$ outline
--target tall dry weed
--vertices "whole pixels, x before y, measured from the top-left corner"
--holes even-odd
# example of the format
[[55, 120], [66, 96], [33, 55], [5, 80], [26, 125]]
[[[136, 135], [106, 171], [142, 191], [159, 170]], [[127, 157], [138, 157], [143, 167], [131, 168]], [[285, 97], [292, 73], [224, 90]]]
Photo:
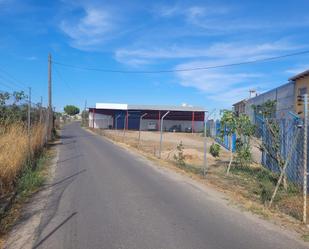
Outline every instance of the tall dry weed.
[[17, 178], [22, 171], [26, 164], [28, 159], [34, 154], [42, 148], [44, 144], [44, 139], [45, 129], [43, 125], [39, 124], [32, 127], [31, 132], [31, 140], [30, 138], [31, 146], [31, 154], [30, 156], [29, 143], [29, 139], [27, 129], [23, 124], [19, 123], [9, 125], [1, 130], [0, 143], [0, 196], [8, 192], [13, 188]]

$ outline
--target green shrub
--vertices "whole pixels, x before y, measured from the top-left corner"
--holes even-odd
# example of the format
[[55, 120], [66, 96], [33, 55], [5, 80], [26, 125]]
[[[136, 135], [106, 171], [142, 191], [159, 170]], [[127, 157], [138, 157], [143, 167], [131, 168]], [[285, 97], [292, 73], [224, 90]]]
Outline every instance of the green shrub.
[[248, 144], [244, 143], [239, 139], [237, 139], [236, 142], [236, 153], [235, 160], [236, 164], [241, 165], [239, 166], [245, 167], [250, 165], [252, 161], [252, 156], [251, 152], [250, 147]]
[[213, 143], [210, 147], [210, 154], [214, 157], [219, 157], [220, 151], [220, 145]]

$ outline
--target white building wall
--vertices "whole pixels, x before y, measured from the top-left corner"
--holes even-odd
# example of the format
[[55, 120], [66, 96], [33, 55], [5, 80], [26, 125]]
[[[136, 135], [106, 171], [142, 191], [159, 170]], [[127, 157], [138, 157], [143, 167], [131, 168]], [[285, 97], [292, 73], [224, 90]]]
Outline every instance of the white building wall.
[[[186, 120], [164, 120], [163, 123], [163, 130], [169, 130], [172, 126], [177, 125], [181, 125], [181, 131], [185, 131], [186, 128], [191, 128], [192, 126], [192, 121]], [[148, 124], [150, 123], [154, 123], [156, 124], [156, 128], [158, 128], [158, 120], [156, 119], [143, 119], [141, 123], [141, 130], [148, 130]], [[194, 131], [197, 132], [202, 132], [204, 128], [204, 122], [202, 121], [194, 121]]]
[[[113, 123], [113, 117], [110, 115], [101, 114], [95, 113], [94, 115], [93, 114], [91, 111], [89, 114], [89, 127], [96, 128], [106, 129], [110, 127], [108, 126], [114, 126]], [[93, 119], [93, 115], [94, 116], [94, 121]]]

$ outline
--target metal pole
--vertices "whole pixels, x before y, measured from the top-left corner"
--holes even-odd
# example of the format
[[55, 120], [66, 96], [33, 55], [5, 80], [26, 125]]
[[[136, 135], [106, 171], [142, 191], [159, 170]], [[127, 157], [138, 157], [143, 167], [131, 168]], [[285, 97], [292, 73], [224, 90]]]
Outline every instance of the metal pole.
[[48, 57], [48, 113], [49, 117], [48, 132], [48, 139], [51, 139], [52, 137], [53, 121], [52, 104], [52, 71], [51, 58], [51, 54], [49, 54]]
[[158, 132], [160, 129], [160, 125], [161, 113], [162, 112], [158, 111]]
[[169, 111], [168, 111], [162, 116], [160, 126], [160, 141], [159, 154], [159, 158], [161, 158], [162, 142], [163, 125], [163, 121], [166, 116], [171, 112]]
[[308, 94], [304, 94], [303, 96], [304, 100], [304, 136], [303, 155], [304, 159], [303, 160], [304, 173], [303, 192], [303, 197], [304, 201], [303, 206], [303, 220], [304, 224], [306, 224], [307, 216], [307, 175], [308, 175], [307, 170], [307, 149], [308, 129]]
[[194, 132], [194, 125], [195, 117], [195, 113], [193, 110], [192, 115], [192, 122], [191, 129], [193, 135]]
[[126, 119], [128, 118], [128, 113], [124, 115], [124, 126], [123, 135], [123, 139], [125, 137], [126, 125], [127, 121], [126, 123]]
[[138, 144], [138, 148], [140, 144], [141, 127], [141, 124], [142, 118], [146, 116], [148, 113], [143, 113], [145, 114], [141, 115], [139, 125], [139, 129]]
[[40, 100], [39, 115], [40, 115], [39, 118], [39, 122], [41, 125], [42, 121], [42, 109], [43, 101], [43, 97], [41, 96]]
[[28, 118], [27, 122], [28, 134], [28, 140], [29, 156], [30, 159], [31, 155], [31, 87], [29, 87], [28, 105], [28, 115], [27, 119]]
[[115, 121], [115, 129], [118, 130], [118, 119], [121, 115], [120, 114], [116, 116]]
[[95, 114], [95, 110], [93, 107], [92, 118], [92, 127], [94, 130], [94, 124]]
[[204, 118], [204, 166], [203, 173], [204, 177], [206, 176], [207, 166], [207, 122], [208, 118], [209, 114], [208, 116], [208, 111], [207, 111], [203, 114], [205, 115]]
[[86, 114], [87, 104], [87, 100], [85, 100], [84, 110], [83, 113], [82, 118], [82, 122], [84, 126], [88, 126], [87, 125], [86, 122], [87, 124], [86, 119], [87, 115]]

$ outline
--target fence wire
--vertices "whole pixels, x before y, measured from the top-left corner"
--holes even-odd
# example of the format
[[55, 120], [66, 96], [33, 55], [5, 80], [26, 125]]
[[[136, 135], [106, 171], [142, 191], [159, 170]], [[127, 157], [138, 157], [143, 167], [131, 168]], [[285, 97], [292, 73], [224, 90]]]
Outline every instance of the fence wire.
[[304, 142], [309, 142], [304, 140], [304, 131], [303, 120], [299, 119], [264, 119], [257, 117], [256, 136], [255, 145], [259, 147], [262, 152], [261, 157], [261, 164], [272, 173], [272, 181], [267, 184], [266, 182], [260, 186], [264, 189], [265, 201], [276, 208], [302, 221], [303, 220], [304, 212], [308, 212], [308, 210], [304, 210], [304, 190], [303, 185], [305, 176], [304, 171], [304, 155], [308, 155], [304, 151]]

